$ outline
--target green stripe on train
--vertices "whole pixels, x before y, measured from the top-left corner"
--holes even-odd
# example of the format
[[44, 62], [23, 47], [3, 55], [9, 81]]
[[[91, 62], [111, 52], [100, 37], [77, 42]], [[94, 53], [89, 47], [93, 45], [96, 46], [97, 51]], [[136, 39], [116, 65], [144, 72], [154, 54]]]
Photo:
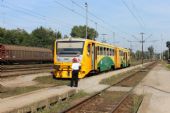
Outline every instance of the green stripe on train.
[[109, 70], [113, 67], [111, 66], [114, 66], [114, 62], [113, 61], [110, 57], [106, 56], [102, 58], [98, 63], [98, 69], [99, 67], [100, 71], [104, 71]]

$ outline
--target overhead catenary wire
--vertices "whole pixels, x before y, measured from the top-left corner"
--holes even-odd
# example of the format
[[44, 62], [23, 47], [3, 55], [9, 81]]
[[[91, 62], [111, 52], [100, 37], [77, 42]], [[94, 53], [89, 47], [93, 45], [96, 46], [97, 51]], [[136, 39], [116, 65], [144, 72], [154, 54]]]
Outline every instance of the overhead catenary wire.
[[[113, 31], [113, 29], [120, 31], [122, 33], [123, 33], [127, 35], [132, 35], [120, 29], [116, 26], [110, 24], [110, 23], [105, 21], [105, 20], [100, 17], [99, 17], [90, 11], [88, 11], [89, 15], [90, 15], [94, 17], [102, 22], [110, 28], [112, 29], [112, 33]], [[84, 10], [86, 9], [79, 4], [73, 0], [70, 1], [74, 4], [75, 4], [75, 5], [83, 10]]]
[[[7, 4], [3, 5], [3, 8], [7, 8], [13, 11], [15, 11], [19, 13], [25, 14], [26, 15], [31, 16], [37, 19], [37, 18], [40, 19], [49, 24], [51, 21], [55, 22], [55, 23], [59, 21], [60, 21], [60, 24], [62, 24], [68, 27], [73, 26], [73, 24], [70, 24], [58, 19], [58, 18], [53, 17], [55, 18], [49, 18], [44, 15], [41, 14], [26, 8], [16, 5], [13, 4], [8, 2], [4, 2]], [[51, 24], [52, 26], [52, 23]]]
[[[107, 22], [103, 19], [100, 17], [99, 17], [90, 11], [88, 11], [89, 15], [90, 15], [101, 21], [101, 22], [109, 27], [110, 28], [106, 28], [109, 29], [110, 32], [114, 32], [113, 29], [115, 29], [121, 32], [121, 33], [125, 33], [124, 34], [132, 36], [131, 34], [124, 31], [123, 31], [117, 27], [112, 25], [111, 24]], [[78, 7], [82, 9], [83, 10], [85, 10], [85, 8], [73, 0], [69, 0]], [[101, 24], [98, 25], [102, 27], [104, 26], [101, 26]]]
[[133, 1], [134, 0], [131, 0], [131, 3], [133, 8], [137, 13], [136, 14], [140, 20], [143, 25], [146, 26], [145, 21], [144, 23], [143, 19], [139, 13], [138, 10], [135, 5]]
[[129, 7], [125, 1], [123, 0], [121, 0], [124, 5], [128, 10], [130, 13], [134, 18], [141, 28], [144, 29], [143, 25], [139, 19], [138, 18]]
[[[56, 0], [55, 0], [55, 4], [56, 3], [66, 9], [84, 18], [86, 18], [86, 16], [81, 14], [81, 13], [78, 12], [71, 8], [70, 8]], [[99, 23], [90, 18], [88, 18], [89, 21], [95, 24], [95, 23]], [[105, 28], [105, 27], [99, 24], [97, 25], [101, 27], [101, 28]], [[113, 32], [111, 29], [107, 28], [108, 29]], [[89, 12], [89, 11], [88, 10], [88, 12]]]

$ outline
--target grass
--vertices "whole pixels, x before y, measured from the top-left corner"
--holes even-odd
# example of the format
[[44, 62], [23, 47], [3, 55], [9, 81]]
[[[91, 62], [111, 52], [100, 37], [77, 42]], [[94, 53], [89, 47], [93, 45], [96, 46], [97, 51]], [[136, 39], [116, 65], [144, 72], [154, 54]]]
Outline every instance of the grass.
[[47, 84], [48, 85], [49, 84], [58, 86], [61, 85], [69, 85], [70, 80], [67, 80], [55, 79], [53, 77], [49, 76], [40, 76], [42, 77], [38, 77], [33, 80], [39, 83], [39, 84], [43, 84], [43, 85]]
[[169, 69], [170, 69], [170, 64], [167, 63], [167, 61], [160, 61], [161, 64], [165, 67]]
[[137, 113], [138, 110], [143, 99], [143, 96], [142, 95], [138, 96], [140, 95], [133, 95], [133, 106], [131, 111], [133, 111], [130, 113]]
[[67, 100], [56, 103], [56, 104], [48, 109], [42, 110], [44, 111], [40, 111], [37, 113], [57, 113], [62, 111], [70, 107], [71, 107], [72, 104], [77, 100], [79, 100], [84, 97], [88, 96], [88, 94], [82, 91], [80, 91], [68, 99]]
[[8, 88], [1, 86], [0, 87], [0, 98], [6, 98], [12, 96], [13, 96], [21, 94], [26, 93], [40, 89], [45, 88], [52, 86], [68, 85], [69, 84], [69, 80], [56, 80], [54, 79], [50, 76], [41, 76], [43, 77], [38, 77], [33, 80], [39, 83], [33, 86], [18, 87], [12, 88]]
[[[138, 65], [142, 63], [142, 60], [132, 59], [131, 60], [130, 64], [131, 62], [131, 66], [133, 66]], [[145, 59], [144, 62], [144, 63], [148, 63], [146, 62], [152, 61], [150, 60]]]
[[169, 65], [168, 63], [167, 68], [170, 69], [170, 64]]
[[111, 76], [111, 77], [101, 80], [100, 84], [112, 85], [117, 83], [118, 82], [122, 79], [126, 78], [126, 77], [131, 75], [132, 72], [135, 72], [135, 69], [134, 71], [130, 71], [119, 74]]
[[41, 87], [32, 86], [28, 86], [26, 87], [22, 87], [10, 88], [6, 88], [6, 91], [2, 93], [0, 93], [0, 98], [4, 98], [17, 95], [29, 92], [37, 90], [41, 88]]

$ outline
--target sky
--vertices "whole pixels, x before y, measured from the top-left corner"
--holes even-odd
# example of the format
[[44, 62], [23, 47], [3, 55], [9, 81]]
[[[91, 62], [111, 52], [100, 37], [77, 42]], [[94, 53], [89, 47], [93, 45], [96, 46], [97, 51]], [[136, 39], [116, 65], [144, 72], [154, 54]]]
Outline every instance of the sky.
[[[160, 52], [166, 49], [166, 41], [170, 41], [170, 5], [170, 0], [0, 0], [0, 26], [9, 29], [14, 29], [19, 28], [24, 29], [29, 32], [38, 27], [43, 26], [47, 28], [51, 28], [56, 31], [61, 31], [63, 35], [70, 35], [71, 29], [74, 25], [86, 25], [86, 15], [85, 4], [87, 1], [88, 7], [88, 26], [98, 30], [99, 35], [97, 39], [99, 41], [103, 40], [104, 37], [108, 44], [109, 43], [128, 48], [132, 48], [133, 51], [141, 50], [141, 43], [138, 42], [141, 41], [142, 37], [140, 33], [143, 32], [144, 33], [143, 37], [145, 41], [144, 48], [146, 51], [148, 47], [152, 45], [156, 52]], [[95, 26], [97, 22], [97, 27]]]

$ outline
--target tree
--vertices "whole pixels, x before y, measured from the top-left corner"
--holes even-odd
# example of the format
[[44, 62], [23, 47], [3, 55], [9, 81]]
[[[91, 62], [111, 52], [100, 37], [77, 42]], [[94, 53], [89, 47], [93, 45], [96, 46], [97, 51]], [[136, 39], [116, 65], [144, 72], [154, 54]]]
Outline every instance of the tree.
[[154, 54], [154, 50], [153, 46], [149, 46], [151, 47], [148, 47], [148, 50], [150, 58], [152, 59]]
[[59, 39], [63, 38], [62, 37], [61, 31], [60, 33], [59, 30], [56, 34], [56, 38]]
[[168, 42], [166, 44], [169, 50], [168, 53], [168, 59], [170, 59], [170, 41], [166, 41]]
[[141, 59], [142, 53], [141, 51], [137, 50], [135, 54], [137, 60]]
[[5, 36], [4, 38], [6, 30], [7, 29], [1, 28], [0, 28], [0, 43], [6, 43]]
[[70, 38], [66, 35], [64, 35], [64, 38]]
[[[41, 27], [38, 28], [32, 31], [31, 36], [32, 38], [31, 43], [32, 41], [31, 45], [33, 46], [42, 47], [46, 47], [51, 48], [51, 44], [53, 43], [56, 38], [55, 33], [52, 29], [48, 28], [50, 29], [47, 29], [41, 26]], [[59, 37], [59, 32], [58, 35]]]
[[27, 41], [30, 37], [30, 36], [25, 30], [17, 28], [18, 29], [7, 30], [3, 28], [0, 28], [0, 43], [7, 44], [22, 45], [26, 45]]
[[[71, 31], [70, 35], [73, 37], [86, 38], [86, 26], [80, 26], [82, 25], [78, 26], [74, 26]], [[87, 27], [88, 33], [87, 38], [90, 39], [95, 39], [98, 35], [97, 31], [95, 29]]]

